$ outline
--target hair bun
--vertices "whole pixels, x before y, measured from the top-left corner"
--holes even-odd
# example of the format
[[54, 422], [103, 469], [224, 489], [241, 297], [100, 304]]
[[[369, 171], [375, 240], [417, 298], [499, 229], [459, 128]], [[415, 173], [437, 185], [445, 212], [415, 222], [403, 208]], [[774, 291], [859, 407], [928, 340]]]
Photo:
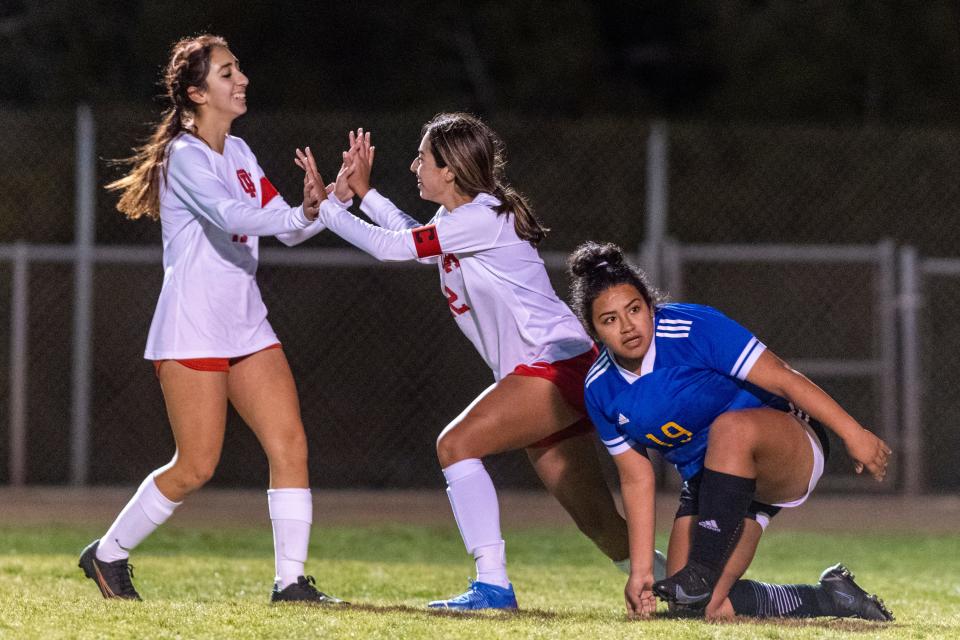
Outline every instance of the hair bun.
[[623, 266], [625, 262], [624, 252], [620, 247], [612, 243], [599, 244], [591, 240], [580, 245], [571, 255], [568, 259], [568, 269], [572, 276], [583, 277], [598, 269], [606, 267], [615, 268]]

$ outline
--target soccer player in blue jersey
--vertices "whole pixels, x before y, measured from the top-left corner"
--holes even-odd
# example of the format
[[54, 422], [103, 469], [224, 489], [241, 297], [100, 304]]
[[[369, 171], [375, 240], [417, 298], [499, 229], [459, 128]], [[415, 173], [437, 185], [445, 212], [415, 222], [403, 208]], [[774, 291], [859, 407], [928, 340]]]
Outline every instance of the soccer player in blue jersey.
[[[773, 585], [740, 579], [751, 562], [763, 530], [780, 508], [800, 506], [820, 479], [829, 447], [825, 426], [843, 442], [859, 473], [866, 469], [879, 481], [884, 477], [891, 449], [856, 421], [824, 391], [780, 360], [746, 329], [713, 308], [693, 304], [663, 303], [640, 270], [626, 262], [619, 246], [587, 242], [570, 257], [572, 307], [591, 334], [604, 347], [585, 381], [585, 400], [591, 418], [618, 469], [629, 531], [631, 572], [624, 592], [629, 615], [645, 617], [655, 610], [655, 594], [675, 608], [704, 610], [707, 618], [727, 618], [735, 614], [762, 617], [838, 616], [893, 620], [880, 600], [862, 590], [842, 564], [825, 570], [818, 585]], [[667, 578], [654, 583], [650, 565], [654, 541], [654, 471], [647, 454], [652, 448], [676, 466], [685, 481], [668, 548]]]

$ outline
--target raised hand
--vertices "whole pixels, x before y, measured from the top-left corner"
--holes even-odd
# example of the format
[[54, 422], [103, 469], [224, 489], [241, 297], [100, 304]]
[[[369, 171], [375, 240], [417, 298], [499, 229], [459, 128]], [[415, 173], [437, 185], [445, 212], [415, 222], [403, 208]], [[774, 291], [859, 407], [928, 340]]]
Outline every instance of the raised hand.
[[869, 430], [861, 428], [845, 439], [844, 443], [848, 453], [855, 462], [855, 471], [859, 474], [865, 469], [879, 482], [883, 480], [887, 469], [888, 461], [892, 451], [884, 441]]
[[342, 202], [346, 203], [350, 203], [355, 195], [353, 190], [349, 187], [349, 178], [354, 169], [353, 158], [349, 152], [343, 152], [343, 161], [337, 175], [336, 181], [328, 186], [328, 193], [333, 193], [336, 198]]
[[352, 168], [348, 180], [348, 186], [362, 199], [370, 189], [370, 177], [376, 148], [371, 145], [371, 132], [364, 132], [363, 128], [358, 128], [357, 132], [349, 131], [350, 148], [345, 154], [345, 161], [349, 156], [349, 163]]
[[[307, 156], [298, 147], [295, 152], [296, 155], [295, 162], [305, 172], [304, 177], [304, 196], [303, 205], [305, 216], [310, 220], [316, 220], [319, 214], [319, 208], [322, 201], [326, 199], [327, 193], [323, 186], [322, 179], [317, 171], [311, 173], [308, 169], [306, 161]], [[306, 147], [306, 152], [310, 153], [309, 147]]]
[[298, 147], [295, 152], [296, 155], [295, 162], [305, 173], [304, 182], [304, 208], [306, 213], [307, 211], [308, 201], [315, 204], [316, 211], [311, 214], [307, 213], [307, 217], [312, 220], [316, 219], [319, 211], [319, 207], [323, 200], [327, 199], [327, 191], [324, 187], [324, 183], [314, 161], [311, 165], [312, 153], [308, 145], [303, 152]]

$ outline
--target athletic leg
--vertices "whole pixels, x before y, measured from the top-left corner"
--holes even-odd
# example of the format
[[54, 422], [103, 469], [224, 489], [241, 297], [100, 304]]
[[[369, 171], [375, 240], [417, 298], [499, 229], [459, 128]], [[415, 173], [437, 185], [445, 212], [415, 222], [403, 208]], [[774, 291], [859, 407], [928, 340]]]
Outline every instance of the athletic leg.
[[629, 545], [626, 521], [618, 512], [610, 490], [603, 476], [592, 435], [584, 434], [560, 441], [545, 447], [527, 447], [526, 452], [542, 482], [549, 491], [572, 517], [580, 531], [593, 541], [602, 552], [615, 562], [629, 559]]
[[231, 366], [228, 381], [228, 396], [236, 410], [257, 437], [268, 459], [270, 472], [270, 488], [268, 492], [268, 505], [274, 537], [275, 557], [275, 583], [272, 601], [299, 600], [328, 604], [341, 602], [315, 589], [304, 569], [308, 553], [313, 511], [307, 464], [307, 442], [301, 418], [298, 395], [290, 368], [282, 349], [269, 349], [252, 354]]
[[712, 424], [699, 496], [699, 516], [686, 566], [671, 578], [654, 585], [658, 595], [669, 601], [691, 606], [707, 606], [711, 599], [710, 594], [724, 573], [724, 568], [742, 533], [744, 517], [753, 498], [769, 503], [778, 503], [798, 499], [807, 493], [813, 466], [813, 454], [805, 428], [789, 414], [769, 409], [754, 409], [723, 414]]
[[105, 597], [140, 599], [130, 580], [127, 560], [129, 552], [166, 520], [185, 497], [203, 485], [212, 475], [219, 459], [224, 434], [226, 410], [226, 373], [193, 370], [173, 361], [167, 361], [160, 367], [159, 375], [168, 415], [176, 446], [176, 452], [171, 462], [150, 474], [101, 539], [90, 544], [81, 555], [80, 565], [88, 576], [95, 580]]
[[[500, 527], [499, 507], [495, 488], [481, 460], [483, 456], [522, 448], [544, 439], [579, 420], [581, 416], [565, 402], [553, 382], [540, 378], [510, 375], [488, 388], [440, 433], [437, 443], [438, 457], [448, 484], [448, 496], [467, 550], [477, 560], [478, 582], [504, 591], [492, 593], [488, 599], [497, 600], [509, 606], [516, 606], [506, 572], [505, 549]], [[439, 607], [476, 608], [455, 598], [445, 601], [438, 601], [430, 604]]]

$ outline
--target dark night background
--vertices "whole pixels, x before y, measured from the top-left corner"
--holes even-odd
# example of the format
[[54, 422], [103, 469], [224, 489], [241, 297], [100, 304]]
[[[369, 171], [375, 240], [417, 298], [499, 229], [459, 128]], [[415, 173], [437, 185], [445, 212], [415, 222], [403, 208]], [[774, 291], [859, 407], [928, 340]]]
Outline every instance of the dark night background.
[[490, 115], [499, 112], [575, 117], [598, 114], [660, 115], [725, 120], [843, 123], [870, 122], [957, 122], [960, 111], [958, 3], [941, 0], [866, 1], [724, 0], [583, 1], [353, 2], [270, 2], [99, 0], [3, 1], [0, 13], [0, 102], [16, 105], [141, 102], [157, 92], [155, 82], [169, 44], [179, 36], [207, 30], [226, 36], [252, 77], [251, 103], [258, 108], [373, 112], [398, 109], [426, 112], [455, 107]]

